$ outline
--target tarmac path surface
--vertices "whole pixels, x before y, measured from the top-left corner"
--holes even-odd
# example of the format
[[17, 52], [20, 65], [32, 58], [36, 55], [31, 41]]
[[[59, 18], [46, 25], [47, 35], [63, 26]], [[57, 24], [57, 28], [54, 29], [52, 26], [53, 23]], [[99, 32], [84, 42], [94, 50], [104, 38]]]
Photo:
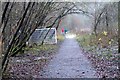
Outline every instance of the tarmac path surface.
[[50, 62], [47, 66], [44, 67], [42, 71], [40, 71], [40, 78], [98, 78], [95, 76], [96, 72], [95, 70], [92, 66], [92, 65], [88, 59], [84, 56], [84, 52], [83, 54], [81, 49], [80, 49], [79, 45], [76, 40], [75, 38], [66, 38], [63, 43], [62, 43], [58, 52], [55, 56]]

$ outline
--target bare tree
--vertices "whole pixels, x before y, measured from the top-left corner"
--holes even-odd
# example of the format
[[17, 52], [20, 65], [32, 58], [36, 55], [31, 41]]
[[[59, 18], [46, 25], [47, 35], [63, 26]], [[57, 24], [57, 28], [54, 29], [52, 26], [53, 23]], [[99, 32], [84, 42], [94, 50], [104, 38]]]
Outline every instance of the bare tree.
[[[10, 24], [9, 25], [3, 26], [3, 33], [7, 30], [7, 27], [5, 26], [9, 26], [11, 28], [8, 30], [12, 31], [10, 30], [13, 29], [12, 34], [11, 32], [10, 37], [3, 35], [5, 34], [2, 34], [6, 40], [7, 38], [8, 40], [7, 42], [3, 42], [7, 44], [7, 46], [5, 46], [6, 51], [3, 53], [1, 53], [5, 56], [3, 56], [2, 65], [2, 70], [3, 74], [5, 70], [6, 70], [8, 62], [9, 62], [9, 58], [12, 56], [14, 56], [21, 51], [24, 47], [26, 43], [29, 39], [32, 34], [35, 30], [36, 28], [42, 25], [45, 18], [49, 12], [52, 8], [54, 4], [55, 3], [50, 2], [34, 3], [36, 2], [31, 3], [33, 2], [26, 3], [27, 6], [26, 6], [25, 10], [18, 8], [15, 7], [19, 5], [17, 5], [15, 4], [14, 6], [13, 3], [8, 3], [13, 5], [8, 5], [8, 6], [6, 4], [7, 8], [9, 6], [10, 7], [10, 6], [12, 7], [5, 12], [4, 10], [3, 14], [6, 16], [1, 19], [3, 20], [2, 21], [4, 21], [3, 19], [5, 18], [5, 20], [7, 20], [6, 24]], [[18, 14], [21, 16], [17, 16], [17, 22], [16, 20], [12, 22], [16, 22], [16, 24], [15, 25], [11, 27], [10, 25], [11, 25], [11, 22], [9, 22], [8, 19], [11, 19], [12, 15], [11, 13], [11, 15], [9, 14], [4, 14], [7, 12], [7, 13], [11, 11], [12, 8], [14, 8], [18, 9], [21, 13], [22, 14]], [[12, 12], [17, 12], [13, 10]], [[7, 15], [10, 15], [10, 17], [8, 16]], [[22, 5], [20, 4], [19, 4], [20, 6]], [[3, 41], [5, 40], [3, 39], [2, 39]], [[14, 15], [13, 17], [15, 17]], [[6, 11], [6, 8], [5, 9]]]
[[[94, 28], [94, 32], [97, 33], [97, 30], [100, 23], [103, 19], [103, 21], [106, 20], [106, 25], [107, 29], [110, 25], [108, 24], [111, 22], [107, 22], [109, 18], [111, 17], [107, 15], [110, 13], [106, 12], [106, 10], [109, 11], [108, 7], [105, 6], [105, 4], [102, 8], [98, 9], [96, 15], [94, 16], [94, 13], [90, 13], [90, 12], [80, 7], [75, 3], [58, 3], [54, 2], [50, 1], [52, 2], [43, 2], [38, 3], [34, 2], [22, 3], [17, 3], [13, 2], [3, 3], [3, 13], [0, 25], [1, 25], [0, 27], [2, 32], [1, 33], [0, 40], [2, 40], [1, 44], [4, 45], [4, 51], [2, 51], [3, 56], [2, 65], [2, 72], [4, 73], [5, 69], [6, 70], [8, 62], [9, 62], [9, 58], [12, 57], [16, 56], [19, 53], [24, 53], [23, 50], [26, 45], [26, 43], [29, 39], [31, 35], [32, 35], [36, 28], [50, 28], [49, 30], [44, 37], [42, 41], [42, 45], [44, 42], [44, 40], [49, 33], [50, 29], [53, 27], [57, 29], [58, 29], [60, 22], [65, 16], [72, 14], [84, 14], [90, 17], [92, 16], [92, 21], [94, 17], [95, 18]], [[83, 4], [82, 6], [84, 6]], [[98, 7], [100, 7], [99, 5]], [[6, 32], [7, 30], [7, 34]]]

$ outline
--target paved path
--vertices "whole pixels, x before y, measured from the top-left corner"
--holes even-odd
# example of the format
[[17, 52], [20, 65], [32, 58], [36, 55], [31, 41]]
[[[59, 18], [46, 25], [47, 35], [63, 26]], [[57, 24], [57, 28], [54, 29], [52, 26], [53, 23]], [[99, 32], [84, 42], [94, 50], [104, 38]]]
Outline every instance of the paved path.
[[43, 71], [40, 72], [41, 78], [93, 78], [97, 77], [95, 75], [96, 71], [94, 69], [91, 65], [91, 64], [87, 58], [85, 57], [80, 49], [80, 48], [76, 40], [74, 39], [65, 39], [65, 40], [62, 44], [58, 52], [59, 53], [55, 55], [55, 56], [46, 67], [44, 67]]

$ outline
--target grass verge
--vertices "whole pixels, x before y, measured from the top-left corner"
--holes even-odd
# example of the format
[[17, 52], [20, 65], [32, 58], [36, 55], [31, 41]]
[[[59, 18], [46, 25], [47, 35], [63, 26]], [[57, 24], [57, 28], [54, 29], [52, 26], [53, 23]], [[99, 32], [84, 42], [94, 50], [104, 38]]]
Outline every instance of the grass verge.
[[82, 35], [78, 35], [76, 39], [77, 39], [78, 42], [82, 48], [85, 55], [87, 55], [87, 56], [91, 61], [96, 69], [98, 73], [98, 75], [96, 76], [101, 77], [107, 77], [112, 78], [119, 77], [118, 74], [119, 76], [118, 65], [118, 55], [117, 57], [118, 51], [118, 46], [116, 42], [117, 42], [115, 38], [111, 37], [108, 34], [108, 36], [100, 34], [98, 34], [98, 36], [88, 34], [84, 34]]

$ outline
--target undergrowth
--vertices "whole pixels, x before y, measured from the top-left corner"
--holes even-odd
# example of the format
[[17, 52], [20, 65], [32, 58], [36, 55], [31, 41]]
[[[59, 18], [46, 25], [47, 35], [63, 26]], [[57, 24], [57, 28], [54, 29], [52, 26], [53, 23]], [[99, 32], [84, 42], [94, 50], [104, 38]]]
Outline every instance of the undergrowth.
[[82, 48], [83, 46], [83, 49], [89, 52], [93, 52], [92, 53], [97, 55], [99, 58], [103, 58], [104, 56], [105, 59], [109, 59], [113, 57], [112, 55], [117, 54], [118, 46], [116, 45], [118, 45], [116, 37], [113, 35], [108, 35], [108, 34], [104, 32], [102, 33], [97, 34], [97, 36], [96, 36], [93, 34], [87, 34], [77, 35], [77, 38], [76, 38], [79, 43]]

